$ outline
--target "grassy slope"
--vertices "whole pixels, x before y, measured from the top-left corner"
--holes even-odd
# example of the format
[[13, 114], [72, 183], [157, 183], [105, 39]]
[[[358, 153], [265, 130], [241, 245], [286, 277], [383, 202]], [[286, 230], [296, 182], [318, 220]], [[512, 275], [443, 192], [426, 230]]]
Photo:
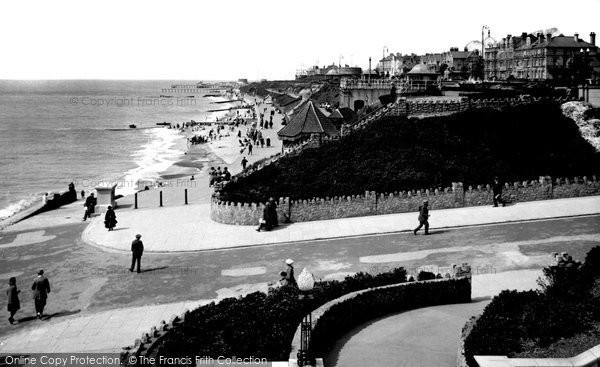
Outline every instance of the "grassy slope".
[[488, 110], [470, 111], [450, 116], [408, 120], [395, 117], [384, 118], [366, 129], [346, 137], [340, 141], [325, 145], [317, 149], [308, 149], [298, 156], [284, 158], [277, 163], [227, 186], [223, 192], [223, 200], [254, 202], [273, 196], [277, 197], [306, 198], [358, 194], [368, 190], [391, 192], [403, 190], [448, 187], [453, 182], [462, 181], [466, 185], [488, 184], [495, 174], [505, 181], [535, 179], [542, 175], [557, 177], [594, 174], [600, 165], [600, 155], [581, 137], [575, 124], [562, 115], [557, 105], [533, 105], [512, 108], [503, 112]]

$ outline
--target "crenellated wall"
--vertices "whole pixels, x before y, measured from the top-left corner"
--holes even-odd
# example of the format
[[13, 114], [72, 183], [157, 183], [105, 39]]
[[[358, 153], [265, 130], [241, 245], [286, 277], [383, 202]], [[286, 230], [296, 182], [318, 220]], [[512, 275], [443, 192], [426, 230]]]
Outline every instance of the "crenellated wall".
[[[462, 183], [453, 183], [451, 188], [428, 190], [417, 190], [388, 193], [377, 193], [373, 191], [366, 191], [364, 195], [341, 196], [321, 198], [313, 198], [309, 200], [292, 200], [280, 197], [277, 210], [279, 222], [302, 222], [364, 216], [411, 212], [416, 212], [426, 198], [429, 202], [431, 208], [444, 209], [485, 205], [493, 205], [493, 195], [490, 185], [464, 188]], [[558, 178], [553, 182], [550, 177], [541, 176], [538, 180], [509, 183], [504, 184], [502, 198], [509, 202], [521, 202], [585, 196], [600, 195], [600, 182], [594, 175], [591, 180], [586, 177]], [[211, 219], [221, 223], [241, 225], [256, 225], [262, 216], [264, 204], [223, 202], [213, 199], [211, 207]]]

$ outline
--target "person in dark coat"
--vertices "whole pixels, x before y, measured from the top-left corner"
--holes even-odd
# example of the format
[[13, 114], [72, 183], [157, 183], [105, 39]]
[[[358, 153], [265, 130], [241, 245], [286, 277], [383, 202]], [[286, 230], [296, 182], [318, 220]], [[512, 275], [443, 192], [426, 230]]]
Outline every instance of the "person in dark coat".
[[270, 207], [270, 211], [269, 215], [270, 223], [272, 227], [278, 227], [277, 205], [277, 204], [272, 196], [269, 199]]
[[116, 225], [117, 224], [116, 215], [112, 207], [113, 206], [108, 206], [107, 211], [105, 215], [105, 227], [109, 230], [107, 231], [112, 231], [113, 229]]
[[49, 280], [43, 276], [44, 270], [42, 269], [38, 271], [38, 277], [34, 281], [32, 288], [34, 292], [34, 299], [36, 312], [38, 319], [42, 318], [45, 306], [47, 301], [48, 293], [50, 293], [50, 289]]
[[97, 203], [96, 198], [95, 198], [93, 193], [91, 193], [86, 200], [84, 206], [86, 209], [84, 215], [83, 221], [84, 221], [94, 213], [94, 208]]
[[241, 162], [241, 163], [243, 170], [245, 170], [247, 165], [248, 161], [245, 156], [244, 156]]
[[136, 234], [136, 238], [132, 243], [131, 247], [132, 255], [132, 263], [130, 268], [130, 272], [133, 272], [135, 265], [137, 261], [137, 273], [141, 272], [140, 267], [141, 269], [141, 259], [143, 252], [144, 249], [143, 242], [140, 240], [141, 236], [140, 234]]
[[419, 226], [413, 230], [414, 235], [417, 235], [417, 233], [424, 225], [425, 227], [425, 235], [429, 235], [429, 225], [428, 220], [429, 216], [428, 201], [424, 199], [423, 204], [423, 205], [419, 207], [419, 216], [418, 218], [419, 222]]
[[263, 209], [263, 214], [262, 218], [259, 223], [259, 227], [256, 229], [259, 233], [263, 229], [268, 231], [272, 229], [271, 212], [271, 205], [269, 201], [267, 201]]
[[499, 203], [504, 207], [506, 202], [502, 199], [502, 185], [499, 181], [498, 177], [494, 177], [494, 182], [492, 186], [493, 194], [493, 201], [494, 207], [498, 207], [498, 203]]
[[288, 283], [289, 286], [297, 287], [296, 279], [295, 278], [294, 273], [294, 269], [293, 265], [294, 261], [292, 259], [288, 259], [285, 261], [287, 266], [286, 271], [286, 279]]
[[7, 309], [10, 314], [8, 321], [12, 324], [14, 323], [14, 316], [20, 308], [20, 301], [18, 295], [21, 291], [17, 289], [16, 280], [15, 276], [9, 279], [9, 286], [6, 292], [8, 297], [8, 304]]

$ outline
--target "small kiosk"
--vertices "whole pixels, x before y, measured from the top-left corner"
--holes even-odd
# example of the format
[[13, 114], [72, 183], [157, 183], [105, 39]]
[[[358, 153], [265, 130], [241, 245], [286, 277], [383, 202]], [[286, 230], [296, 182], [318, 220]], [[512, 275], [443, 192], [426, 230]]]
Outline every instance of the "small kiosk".
[[116, 183], [105, 183], [100, 185], [95, 188], [97, 195], [97, 203], [95, 207], [95, 213], [104, 213], [107, 211], [107, 207], [112, 206], [114, 210], [117, 206], [115, 195], [115, 189], [117, 185]]

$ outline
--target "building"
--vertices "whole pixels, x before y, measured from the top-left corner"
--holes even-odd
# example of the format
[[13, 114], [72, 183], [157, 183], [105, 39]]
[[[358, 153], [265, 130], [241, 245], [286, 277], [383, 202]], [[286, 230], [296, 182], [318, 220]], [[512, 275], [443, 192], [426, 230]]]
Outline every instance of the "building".
[[589, 42], [583, 41], [577, 33], [572, 36], [546, 34], [538, 33], [536, 35], [524, 33], [519, 37], [508, 35], [500, 41], [485, 48], [485, 56], [484, 71], [486, 80], [512, 80], [553, 81], [560, 84], [570, 84], [574, 82], [581, 82], [588, 78], [597, 77], [600, 72], [600, 65], [598, 51], [595, 38], [596, 34], [592, 31]]
[[296, 75], [296, 79], [303, 79], [308, 77], [322, 79], [329, 79], [337, 77], [359, 77], [362, 73], [362, 69], [359, 67], [352, 67], [347, 65], [343, 66], [332, 64], [332, 65], [321, 67], [317, 66], [304, 70], [297, 70]]
[[419, 64], [421, 60], [420, 56], [414, 54], [407, 55], [403, 55], [400, 53], [389, 53], [391, 54], [380, 59], [375, 69], [382, 75], [389, 77], [397, 76], [402, 75], [406, 73], [412, 69], [415, 65]]
[[476, 76], [478, 67], [480, 65], [481, 59], [479, 50], [470, 51], [466, 48], [462, 51], [455, 47], [441, 54], [441, 64], [446, 66], [442, 72], [447, 72], [444, 76], [448, 79], [467, 79]]
[[277, 133], [280, 140], [283, 140], [283, 148], [305, 141], [315, 136], [319, 136], [320, 138], [338, 136], [338, 131], [329, 119], [323, 114], [314, 101], [310, 100], [303, 104], [302, 108], [292, 116], [289, 122]]
[[431, 70], [424, 64], [418, 64], [411, 69], [406, 75], [407, 87], [411, 90], [424, 90], [430, 87], [437, 85], [439, 81], [439, 74], [435, 71]]

